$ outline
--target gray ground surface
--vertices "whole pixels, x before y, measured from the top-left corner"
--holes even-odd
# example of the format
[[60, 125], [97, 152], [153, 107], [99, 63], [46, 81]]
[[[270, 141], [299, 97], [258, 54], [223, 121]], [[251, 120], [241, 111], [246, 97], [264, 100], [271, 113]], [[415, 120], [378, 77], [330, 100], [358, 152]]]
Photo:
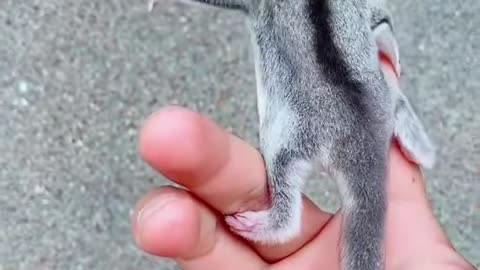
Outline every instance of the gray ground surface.
[[[0, 0], [0, 269], [173, 269], [173, 265], [142, 255], [133, 243], [130, 231], [129, 213], [136, 200], [152, 186], [166, 183], [139, 160], [136, 150], [138, 128], [146, 117], [161, 106], [174, 103], [188, 106], [209, 114], [220, 123], [251, 142], [256, 142], [256, 122], [253, 67], [250, 56], [248, 38], [240, 15], [213, 9], [191, 9], [172, 1], [164, 2], [156, 14], [147, 15], [144, 0]], [[429, 190], [438, 216], [461, 253], [480, 266], [480, 186], [480, 27], [480, 2], [476, 0], [452, 1], [428, 0], [396, 0], [391, 3], [396, 17], [405, 73], [403, 87], [439, 144], [441, 157], [436, 169], [427, 173]], [[331, 209], [336, 205], [335, 190], [331, 182], [310, 182], [310, 191], [319, 203]]]

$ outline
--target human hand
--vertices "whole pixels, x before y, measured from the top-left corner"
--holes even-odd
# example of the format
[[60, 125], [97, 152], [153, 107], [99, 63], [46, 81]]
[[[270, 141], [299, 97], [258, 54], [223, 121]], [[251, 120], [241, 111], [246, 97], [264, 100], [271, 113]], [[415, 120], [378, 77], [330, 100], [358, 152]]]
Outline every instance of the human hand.
[[[273, 269], [339, 269], [339, 246], [341, 213], [333, 214], [323, 211], [308, 198], [304, 197], [303, 229], [300, 235], [292, 241], [282, 245], [268, 246], [249, 243], [231, 233], [223, 222], [222, 212], [226, 214], [263, 208], [265, 202], [267, 185], [264, 164], [260, 153], [246, 142], [223, 130], [206, 117], [186, 109], [170, 106], [149, 118], [141, 133], [140, 152], [144, 160], [155, 170], [185, 188], [161, 187], [152, 191], [139, 201], [133, 216], [133, 233], [138, 246], [147, 253], [175, 260], [183, 269], [190, 270], [215, 269], [244, 270]], [[475, 269], [453, 247], [435, 218], [427, 198], [422, 176], [417, 166], [409, 162], [401, 153], [397, 145], [393, 143], [389, 156], [388, 205], [386, 224], [386, 269], [397, 270], [433, 269], [437, 270], [458, 269]]]
[[[155, 169], [188, 190], [169, 187], [161, 187], [147, 194], [137, 205], [133, 220], [133, 230], [137, 244], [146, 252], [163, 257], [173, 258], [186, 270], [215, 269], [339, 269], [339, 259], [340, 213], [334, 215], [324, 212], [305, 197], [303, 229], [301, 235], [287, 244], [274, 246], [265, 246], [248, 243], [230, 233], [219, 213], [230, 213], [258, 208], [263, 205], [266, 192], [266, 178], [264, 164], [259, 153], [245, 142], [221, 129], [208, 119], [194, 112], [181, 108], [172, 107], [163, 110], [149, 119], [142, 133], [140, 144], [140, 151], [144, 159]], [[388, 206], [386, 234], [386, 269], [474, 269], [454, 249], [435, 219], [426, 196], [422, 177], [417, 167], [406, 160], [401, 154], [398, 147], [394, 145], [390, 153], [390, 165], [388, 183]]]

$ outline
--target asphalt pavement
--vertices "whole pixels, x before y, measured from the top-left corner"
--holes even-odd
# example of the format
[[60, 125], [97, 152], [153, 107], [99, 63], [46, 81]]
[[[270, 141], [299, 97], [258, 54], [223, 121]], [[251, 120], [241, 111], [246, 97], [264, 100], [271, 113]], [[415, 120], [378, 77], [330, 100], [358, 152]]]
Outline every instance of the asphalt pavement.
[[[193, 8], [173, 0], [164, 0], [154, 14], [148, 14], [144, 0], [0, 0], [0, 270], [62, 269], [175, 269], [172, 263], [142, 254], [134, 244], [130, 229], [130, 212], [137, 199], [151, 188], [167, 183], [142, 162], [137, 153], [138, 130], [146, 117], [163, 106], [171, 104], [186, 106], [209, 115], [221, 125], [255, 144], [257, 140], [257, 121], [255, 99], [255, 81], [249, 41], [243, 18], [240, 14], [212, 8]], [[439, 161], [435, 169], [426, 172], [429, 194], [437, 216], [458, 250], [475, 265], [480, 266], [480, 18], [480, 1], [394, 0], [389, 2], [395, 16], [404, 72], [402, 87], [416, 108], [439, 147]], [[336, 191], [332, 181], [310, 181], [307, 189], [317, 202], [329, 210], [339, 206]]]

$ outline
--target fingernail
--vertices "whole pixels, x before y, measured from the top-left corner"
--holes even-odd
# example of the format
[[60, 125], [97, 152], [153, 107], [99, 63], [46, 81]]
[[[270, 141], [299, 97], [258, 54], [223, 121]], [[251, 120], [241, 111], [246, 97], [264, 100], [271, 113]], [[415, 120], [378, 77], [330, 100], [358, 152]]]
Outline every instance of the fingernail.
[[172, 197], [173, 198], [169, 198], [161, 197], [163, 198], [154, 199], [145, 205], [139, 212], [137, 216], [137, 224], [141, 224], [155, 213], [165, 208], [165, 207], [173, 202], [177, 201], [177, 199]]
[[177, 201], [178, 200], [174, 197], [167, 198], [164, 197], [160, 198], [153, 199], [149, 202], [141, 209], [137, 215], [136, 220], [136, 225], [137, 231], [135, 232], [135, 236], [137, 243], [141, 244], [142, 242], [143, 229], [144, 225], [148, 220], [150, 218], [160, 211], [165, 210], [168, 206]]

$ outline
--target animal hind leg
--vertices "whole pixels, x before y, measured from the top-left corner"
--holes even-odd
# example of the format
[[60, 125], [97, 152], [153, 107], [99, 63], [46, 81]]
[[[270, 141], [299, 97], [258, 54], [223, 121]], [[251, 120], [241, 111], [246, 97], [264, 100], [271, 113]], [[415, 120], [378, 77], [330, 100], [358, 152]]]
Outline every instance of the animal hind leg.
[[261, 211], [250, 211], [234, 214], [226, 217], [226, 221], [233, 231], [239, 235], [251, 241], [267, 244], [283, 243], [297, 236], [301, 229], [302, 213], [302, 188], [304, 180], [308, 175], [311, 169], [311, 163], [302, 158], [292, 150], [283, 148], [270, 162], [266, 159], [266, 163], [268, 174], [268, 183], [270, 194], [269, 209]]

